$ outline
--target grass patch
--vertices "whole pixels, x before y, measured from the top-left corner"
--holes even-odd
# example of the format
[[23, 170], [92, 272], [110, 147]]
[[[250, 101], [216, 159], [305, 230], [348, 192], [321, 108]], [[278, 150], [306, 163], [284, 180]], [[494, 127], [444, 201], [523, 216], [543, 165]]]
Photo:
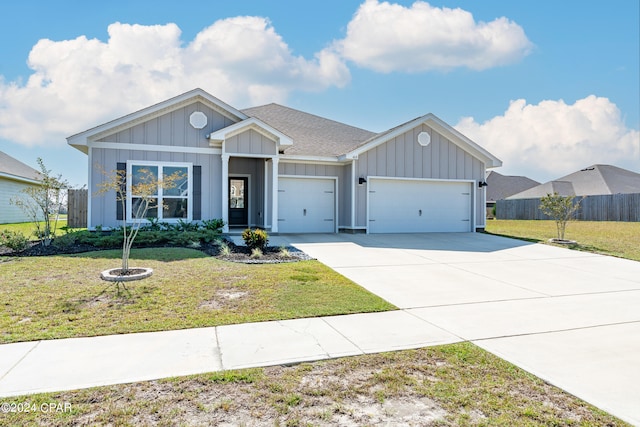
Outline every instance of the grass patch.
[[[640, 261], [640, 246], [637, 241], [640, 234], [640, 223], [636, 222], [575, 221], [571, 221], [567, 226], [565, 239], [575, 240], [578, 244], [571, 248], [574, 249], [609, 255]], [[536, 220], [489, 220], [485, 229], [488, 233], [538, 242], [546, 242], [551, 238], [556, 237], [556, 229], [554, 221]]]
[[120, 250], [112, 250], [60, 256], [11, 258], [3, 258], [0, 270], [0, 339], [1, 343], [47, 339], [180, 329], [238, 323], [389, 310], [395, 307], [352, 282], [317, 261], [305, 261], [296, 263], [251, 265], [227, 262], [210, 257], [198, 250], [183, 248], [150, 248], [132, 250], [130, 265], [154, 268], [154, 275], [148, 279], [128, 284], [132, 296], [116, 297], [114, 287], [104, 291], [108, 284], [99, 278], [100, 271], [120, 266]]
[[71, 411], [64, 413], [10, 413], [1, 415], [8, 425], [39, 425], [60, 426], [83, 425], [272, 425], [289, 426], [327, 425], [441, 425], [504, 426], [629, 426], [619, 420], [508, 363], [470, 343], [460, 343], [444, 346], [331, 360], [286, 367], [258, 368], [67, 392], [43, 394], [5, 399], [6, 402], [39, 402], [70, 403]]
[[[36, 232], [36, 228], [33, 222], [25, 222], [23, 223], [0, 224], [0, 230], [5, 230], [5, 229], [21, 233], [31, 240], [38, 240], [34, 233]], [[56, 235], [60, 236], [64, 234], [64, 231], [60, 228], [67, 225], [67, 215], [62, 215], [58, 221], [57, 226]], [[40, 221], [41, 229], [44, 229], [44, 221]], [[53, 227], [53, 222], [51, 222], [51, 227]]]

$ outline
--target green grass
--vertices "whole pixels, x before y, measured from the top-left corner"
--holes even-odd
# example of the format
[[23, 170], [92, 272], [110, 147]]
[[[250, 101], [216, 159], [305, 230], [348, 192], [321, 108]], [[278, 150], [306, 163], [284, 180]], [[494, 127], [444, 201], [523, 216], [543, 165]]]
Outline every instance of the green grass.
[[352, 282], [317, 261], [277, 264], [250, 265], [220, 261], [197, 250], [182, 248], [151, 248], [133, 250], [129, 265], [154, 268], [153, 277], [128, 284], [131, 295], [116, 296], [115, 288], [104, 289], [109, 285], [99, 278], [100, 271], [120, 266], [120, 250], [113, 250], [63, 256], [0, 258], [0, 343], [46, 339], [179, 329], [259, 321], [390, 310], [395, 307]]
[[[22, 223], [0, 224], [0, 230], [8, 230], [21, 233], [31, 240], [37, 240], [37, 238], [34, 234], [36, 230], [35, 224], [31, 222], [26, 222]], [[62, 215], [58, 221], [57, 226], [57, 230], [56, 235], [61, 235], [65, 232], [60, 228], [67, 225], [67, 215]], [[45, 222], [41, 221], [39, 223], [43, 230]], [[53, 227], [53, 222], [51, 222], [51, 227]]]
[[[571, 248], [609, 255], [640, 261], [640, 222], [606, 222], [584, 221], [573, 221], [567, 224], [565, 239], [574, 240], [579, 243]], [[551, 238], [556, 237], [556, 229], [554, 221], [530, 220], [488, 220], [486, 227], [486, 231], [492, 234], [518, 238], [536, 242], [546, 242]]]
[[355, 425], [514, 426], [629, 426], [623, 422], [483, 350], [469, 342], [428, 348], [345, 358], [285, 367], [280, 366], [213, 373], [155, 381], [3, 399], [7, 403], [30, 402], [39, 406], [43, 403], [68, 404], [69, 412], [41, 412], [0, 414], [6, 425], [37, 425], [60, 426], [83, 425], [259, 425], [282, 426]]

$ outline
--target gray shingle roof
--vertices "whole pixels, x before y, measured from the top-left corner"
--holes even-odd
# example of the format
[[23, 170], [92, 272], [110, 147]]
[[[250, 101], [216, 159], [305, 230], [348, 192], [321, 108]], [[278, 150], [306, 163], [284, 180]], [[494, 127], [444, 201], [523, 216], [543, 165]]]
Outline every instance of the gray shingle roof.
[[492, 170], [488, 175], [486, 179], [487, 184], [486, 197], [487, 202], [491, 202], [504, 199], [510, 196], [539, 185], [541, 183], [524, 176], [506, 176]]
[[293, 139], [295, 144], [285, 149], [285, 154], [296, 155], [327, 156], [340, 156], [356, 148], [363, 142], [368, 140], [378, 134], [318, 116], [273, 103], [241, 110], [246, 116], [254, 117], [264, 122]]
[[1, 151], [0, 152], [0, 172], [5, 174], [12, 175], [19, 178], [24, 178], [34, 180], [40, 179], [40, 175], [38, 171], [34, 169], [12, 157]]
[[608, 165], [593, 165], [552, 181], [545, 183], [509, 197], [509, 199], [538, 198], [554, 192], [564, 196], [573, 195], [579, 196], [598, 195], [616, 194], [623, 193], [640, 193], [640, 174], [614, 166]]

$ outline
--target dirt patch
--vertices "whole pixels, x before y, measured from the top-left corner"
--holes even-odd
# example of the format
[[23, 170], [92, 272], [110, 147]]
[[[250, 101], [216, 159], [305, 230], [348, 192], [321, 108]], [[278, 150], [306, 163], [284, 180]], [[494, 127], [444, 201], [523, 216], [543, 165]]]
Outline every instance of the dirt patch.
[[235, 306], [242, 300], [248, 296], [250, 292], [235, 288], [230, 288], [228, 289], [223, 289], [216, 291], [215, 295], [212, 299], [204, 301], [198, 306], [199, 309], [214, 310], [218, 310]]

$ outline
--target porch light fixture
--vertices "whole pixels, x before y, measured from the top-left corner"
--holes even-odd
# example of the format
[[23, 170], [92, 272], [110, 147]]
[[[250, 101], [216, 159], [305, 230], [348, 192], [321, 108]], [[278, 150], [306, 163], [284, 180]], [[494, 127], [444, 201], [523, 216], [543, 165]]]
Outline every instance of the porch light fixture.
[[359, 185], [361, 185], [367, 182], [365, 178], [363, 177], [359, 177], [358, 182]]
[[482, 187], [485, 187], [489, 185], [485, 182], [487, 181], [480, 181], [478, 182], [478, 186], [481, 190]]

